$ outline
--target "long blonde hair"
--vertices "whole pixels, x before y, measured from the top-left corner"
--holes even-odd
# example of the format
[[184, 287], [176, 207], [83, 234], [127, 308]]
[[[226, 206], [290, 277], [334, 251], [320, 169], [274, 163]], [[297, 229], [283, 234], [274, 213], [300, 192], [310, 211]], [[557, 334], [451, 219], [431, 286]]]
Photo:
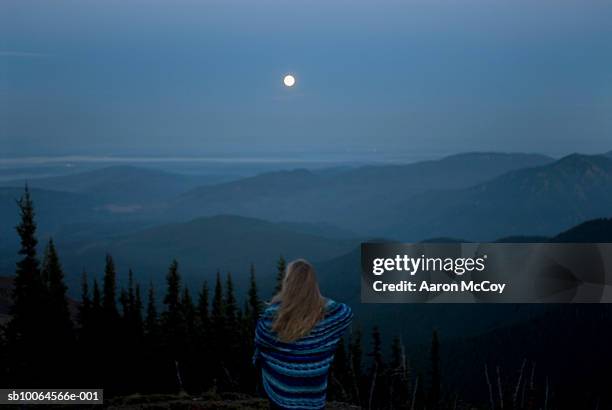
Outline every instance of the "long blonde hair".
[[303, 259], [299, 259], [292, 262], [287, 266], [280, 291], [272, 298], [272, 303], [281, 303], [277, 312], [271, 328], [277, 333], [279, 340], [286, 342], [291, 342], [306, 336], [316, 324], [324, 316], [326, 302], [320, 292], [315, 271], [312, 265]]

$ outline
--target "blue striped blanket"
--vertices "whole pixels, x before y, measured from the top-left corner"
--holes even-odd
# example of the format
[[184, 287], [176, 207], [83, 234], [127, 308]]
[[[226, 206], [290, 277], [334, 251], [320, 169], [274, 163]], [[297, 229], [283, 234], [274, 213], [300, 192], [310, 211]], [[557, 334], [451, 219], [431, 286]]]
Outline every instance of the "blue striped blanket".
[[318, 322], [307, 336], [290, 343], [281, 342], [277, 338], [275, 333], [271, 328], [276, 312], [279, 307], [278, 303], [272, 304], [265, 310], [257, 324], [255, 339], [255, 353], [253, 357], [254, 364], [260, 365], [264, 389], [270, 400], [277, 406], [283, 409], [321, 409], [325, 407], [328, 372], [333, 359], [336, 348], [343, 333], [350, 324], [353, 316], [350, 307], [344, 304], [328, 299], [324, 318]]

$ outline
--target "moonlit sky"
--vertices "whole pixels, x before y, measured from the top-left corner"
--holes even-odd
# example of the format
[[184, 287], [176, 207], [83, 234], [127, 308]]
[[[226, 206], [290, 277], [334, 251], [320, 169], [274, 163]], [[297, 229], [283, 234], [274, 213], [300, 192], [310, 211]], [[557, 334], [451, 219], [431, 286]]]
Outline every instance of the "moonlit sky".
[[[4, 0], [0, 5], [0, 157], [73, 155], [264, 156], [370, 156], [433, 155], [479, 150], [538, 152], [559, 155], [575, 151], [592, 153], [612, 150], [612, 3], [600, 1], [503, 1], [499, 0], [413, 1], [315, 0], [309, 1], [253, 0], [191, 1], [59, 1], [36, 2]], [[293, 88], [283, 87], [282, 77], [293, 72], [298, 80]]]

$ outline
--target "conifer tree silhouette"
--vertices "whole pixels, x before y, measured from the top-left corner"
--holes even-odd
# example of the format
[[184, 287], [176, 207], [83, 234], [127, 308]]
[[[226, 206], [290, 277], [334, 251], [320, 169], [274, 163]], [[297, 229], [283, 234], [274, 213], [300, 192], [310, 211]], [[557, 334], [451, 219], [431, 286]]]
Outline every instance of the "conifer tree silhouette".
[[116, 274], [114, 261], [111, 255], [107, 253], [105, 263], [105, 269], [103, 283], [103, 295], [102, 306], [104, 314], [104, 318], [107, 323], [107, 326], [114, 326], [118, 316], [116, 301]]
[[136, 283], [134, 289], [134, 298], [133, 303], [131, 308], [132, 318], [132, 322], [131, 327], [134, 334], [138, 341], [141, 341], [144, 333], [142, 312], [143, 306], [140, 288], [140, 284]]
[[197, 364], [200, 369], [201, 379], [202, 386], [209, 386], [211, 382], [213, 375], [211, 371], [211, 359], [210, 351], [211, 345], [211, 334], [212, 336], [209, 302], [209, 292], [208, 283], [204, 280], [198, 298], [197, 310], [198, 326], [198, 350], [196, 360]]
[[41, 276], [36, 248], [37, 244], [36, 231], [35, 213], [29, 189], [26, 184], [25, 191], [17, 203], [19, 208], [21, 221], [16, 229], [20, 239], [20, 247], [19, 254], [22, 258], [17, 262], [12, 297], [13, 303], [10, 309], [11, 318], [7, 328], [7, 332], [11, 377], [18, 383], [27, 383], [33, 387], [45, 382], [41, 378], [45, 352], [42, 345], [44, 343], [46, 326], [44, 313], [46, 306], [47, 296], [46, 287]]
[[[73, 324], [69, 309], [66, 295], [67, 289], [64, 280], [64, 275], [61, 265], [53, 240], [49, 238], [42, 265], [42, 276], [46, 281], [46, 294], [45, 310], [39, 313], [45, 317], [44, 330], [46, 335], [45, 342], [46, 348], [50, 354], [46, 355], [44, 376], [48, 380], [53, 380], [57, 383], [69, 383], [74, 362], [72, 353], [75, 343]], [[61, 366], [65, 370], [61, 372], [56, 372]]]
[[241, 348], [243, 347], [240, 342], [240, 326], [239, 317], [241, 314], [239, 310], [234, 292], [234, 288], [231, 273], [227, 272], [224, 303], [224, 319], [222, 337], [224, 341], [221, 352], [224, 364], [223, 370], [225, 377], [226, 387], [235, 387], [239, 377], [237, 369], [239, 368], [241, 356]]
[[286, 261], [282, 255], [278, 259], [277, 264], [276, 285], [274, 292], [274, 294], [276, 294], [281, 290], [286, 268]]
[[223, 296], [223, 290], [219, 271], [217, 272], [215, 286], [212, 303], [211, 316], [211, 324], [213, 332], [213, 336], [216, 340], [223, 332], [224, 328], [224, 324], [225, 310]]
[[81, 326], [81, 331], [83, 334], [85, 327], [89, 326], [89, 322], [91, 311], [91, 298], [89, 289], [88, 278], [86, 271], [82, 271], [81, 290], [81, 302], [79, 307], [79, 311], [78, 320]]
[[145, 330], [145, 336], [149, 341], [152, 344], [158, 340], [159, 334], [159, 329], [158, 316], [155, 298], [155, 291], [153, 283], [151, 282], [149, 287], [148, 294], [146, 313], [144, 328]]
[[182, 296], [181, 305], [188, 339], [191, 339], [195, 337], [196, 327], [196, 310], [188, 288], [184, 287]]
[[234, 334], [236, 329], [237, 323], [237, 304], [234, 292], [233, 282], [232, 280], [231, 273], [228, 273], [226, 277], [226, 290], [224, 304], [225, 322], [225, 326], [227, 330]]
[[249, 315], [246, 319], [250, 321], [250, 328], [254, 330], [258, 319], [263, 309], [262, 301], [260, 299], [258, 293], [258, 289], [256, 279], [255, 265], [251, 263], [250, 268], [250, 280], [248, 294], [248, 309]]
[[168, 354], [175, 360], [180, 353], [183, 346], [184, 340], [186, 333], [184, 317], [181, 302], [181, 280], [178, 268], [178, 262], [174, 259], [169, 268], [166, 277], [167, 286], [165, 296], [163, 301], [165, 306], [165, 310], [162, 314], [162, 328], [164, 339]]
[[209, 292], [208, 285], [205, 280], [199, 293], [198, 304], [198, 312], [201, 325], [203, 332], [206, 333], [209, 329], [210, 324], [209, 303]]
[[210, 355], [211, 368], [215, 379], [213, 383], [216, 388], [220, 386], [227, 370], [224, 366], [225, 336], [225, 309], [223, 291], [223, 287], [221, 281], [220, 272], [217, 271], [210, 316], [211, 328], [210, 338], [211, 342]]

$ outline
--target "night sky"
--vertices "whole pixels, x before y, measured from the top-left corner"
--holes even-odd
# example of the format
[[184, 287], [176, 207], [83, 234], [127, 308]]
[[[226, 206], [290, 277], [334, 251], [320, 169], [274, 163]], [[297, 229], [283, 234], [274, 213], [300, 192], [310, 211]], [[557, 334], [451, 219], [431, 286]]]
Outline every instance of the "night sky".
[[[0, 157], [75, 155], [242, 156], [366, 156], [439, 155], [467, 151], [522, 151], [561, 155], [572, 152], [594, 153], [612, 150], [612, 3], [595, 1], [328, 1], [234, 1], [57, 1], [37, 2], [4, 0], [0, 6]], [[298, 81], [293, 88], [283, 87], [282, 77], [292, 72]]]

